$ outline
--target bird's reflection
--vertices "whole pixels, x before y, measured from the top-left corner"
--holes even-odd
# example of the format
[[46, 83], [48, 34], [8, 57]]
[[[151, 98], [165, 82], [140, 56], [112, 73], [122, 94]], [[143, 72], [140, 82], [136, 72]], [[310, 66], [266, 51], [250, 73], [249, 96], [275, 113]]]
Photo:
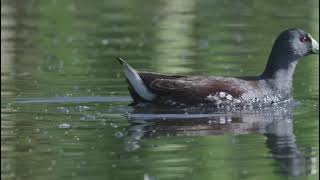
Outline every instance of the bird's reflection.
[[146, 109], [141, 111], [136, 110], [128, 115], [131, 125], [128, 131], [129, 135], [127, 141], [127, 146], [128, 150], [136, 150], [139, 146], [139, 140], [142, 138], [153, 138], [161, 136], [203, 136], [225, 134], [230, 133], [235, 135], [255, 133], [263, 134], [266, 138], [266, 145], [269, 149], [272, 158], [276, 160], [280, 167], [280, 173], [284, 173], [293, 176], [298, 176], [312, 174], [316, 171], [314, 167], [315, 162], [312, 158], [304, 156], [296, 143], [295, 136], [293, 130], [293, 111], [296, 105], [292, 104], [287, 104], [255, 110], [244, 110], [231, 113], [222, 113], [222, 112], [206, 114], [201, 113], [195, 114], [178, 113], [174, 114], [170, 111], [161, 111], [153, 109], [146, 113]]

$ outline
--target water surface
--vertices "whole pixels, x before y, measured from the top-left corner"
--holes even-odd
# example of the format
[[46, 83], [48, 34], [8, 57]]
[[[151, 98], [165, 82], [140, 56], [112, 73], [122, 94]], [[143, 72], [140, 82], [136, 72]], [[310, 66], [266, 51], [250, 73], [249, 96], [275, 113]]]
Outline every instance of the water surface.
[[318, 0], [302, 1], [254, 1], [170, 0], [158, 1], [154, 0], [88, 1], [47, 1], [33, 0], [27, 1], [1, 0], [1, 178], [26, 180], [53, 179], [190, 179], [319, 179], [319, 56], [311, 56], [304, 58], [298, 65], [294, 79], [294, 97], [301, 105], [268, 108], [255, 111], [228, 113], [189, 114], [173, 110], [169, 111], [150, 110], [138, 111], [127, 106], [131, 100], [119, 65], [114, 56], [121, 56], [137, 69], [172, 74], [241, 76], [259, 74], [263, 70], [274, 39], [282, 30], [290, 28], [300, 28], [306, 30], [319, 40], [319, 4]]

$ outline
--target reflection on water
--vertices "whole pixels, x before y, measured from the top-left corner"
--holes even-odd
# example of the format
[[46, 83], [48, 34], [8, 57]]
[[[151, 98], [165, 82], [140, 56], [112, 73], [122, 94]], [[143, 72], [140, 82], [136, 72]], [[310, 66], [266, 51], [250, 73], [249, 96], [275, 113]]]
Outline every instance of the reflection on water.
[[[193, 55], [193, 51], [188, 48], [194, 46], [194, 40], [191, 35], [192, 35], [194, 19], [195, 18], [193, 13], [195, 5], [195, 0], [179, 0], [173, 1], [167, 0], [159, 11], [159, 16], [155, 16], [153, 20], [157, 22], [158, 31], [157, 32], [156, 37], [159, 41], [154, 48], [157, 53], [156, 53], [154, 58], [156, 63], [156, 70], [159, 72], [163, 71], [171, 73], [187, 73], [191, 70], [185, 66], [188, 63], [186, 58], [187, 58]], [[161, 64], [166, 64], [166, 66], [161, 66]]]
[[143, 110], [138, 112], [127, 106], [131, 101], [118, 63], [113, 57], [120, 56], [126, 59], [137, 69], [166, 73], [201, 74], [213, 74], [237, 76], [259, 74], [263, 69], [274, 38], [283, 29], [298, 27], [310, 32], [314, 37], [318, 37], [319, 2], [315, 0], [301, 2], [297, 0], [281, 1], [276, 0], [247, 2], [243, 1], [180, 0], [168, 1], [141, 0], [137, 1], [124, 0], [118, 1], [43, 1], [39, 0], [29, 1], [1, 0], [1, 179], [21, 179], [25, 180], [52, 179], [204, 179], [289, 179], [296, 175], [298, 179], [318, 179], [319, 173], [319, 87], [319, 61], [317, 56], [307, 57], [299, 64], [295, 77], [295, 98], [302, 103], [295, 109], [290, 106], [284, 108], [232, 113], [219, 112], [186, 114], [176, 111]]
[[[134, 113], [129, 116], [132, 123], [129, 129], [129, 134], [127, 142], [127, 146], [128, 150], [136, 150], [139, 146], [139, 141], [143, 138], [152, 138], [170, 135], [171, 136], [198, 136], [221, 135], [227, 134], [238, 135], [258, 133], [264, 134], [266, 138], [265, 144], [266, 143], [273, 158], [278, 161], [281, 171], [292, 176], [298, 176], [318, 173], [317, 172], [317, 167], [318, 159], [315, 157], [305, 157], [298, 147], [293, 130], [293, 112], [295, 105], [283, 105], [281, 106], [273, 107], [256, 110], [237, 112], [230, 114], [139, 114], [137, 117]], [[317, 152], [311, 149], [311, 154], [312, 154]]]
[[[16, 23], [16, 19], [14, 18], [15, 8], [12, 6], [3, 4], [1, 3], [1, 98], [8, 96], [12, 96], [15, 94], [13, 90], [14, 88], [13, 82], [15, 77], [14, 70], [15, 57], [14, 53], [15, 47], [15, 42], [10, 42], [4, 41], [13, 38], [16, 36], [14, 31], [10, 30], [11, 28], [15, 27]], [[12, 115], [9, 114], [13, 110], [10, 102], [5, 102], [7, 103], [3, 105], [1, 101], [1, 154], [5, 154], [16, 151], [16, 147], [13, 143], [9, 143], [5, 141], [11, 139], [16, 139], [16, 133], [10, 130], [17, 128], [15, 121], [11, 121]], [[1, 156], [1, 178], [8, 179], [13, 178], [15, 169], [15, 159], [11, 156]], [[7, 27], [8, 29], [4, 29], [3, 27]]]

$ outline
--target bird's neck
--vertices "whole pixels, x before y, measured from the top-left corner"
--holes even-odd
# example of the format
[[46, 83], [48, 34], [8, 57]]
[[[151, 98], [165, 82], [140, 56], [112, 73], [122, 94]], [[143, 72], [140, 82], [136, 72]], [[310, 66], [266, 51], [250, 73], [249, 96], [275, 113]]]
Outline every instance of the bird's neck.
[[275, 57], [273, 53], [270, 56], [265, 70], [260, 77], [260, 78], [265, 80], [270, 84], [273, 89], [281, 90], [284, 89], [291, 90], [292, 88], [292, 84], [293, 76], [299, 57], [298, 57], [294, 55], [282, 55], [278, 53], [277, 57], [276, 55]]

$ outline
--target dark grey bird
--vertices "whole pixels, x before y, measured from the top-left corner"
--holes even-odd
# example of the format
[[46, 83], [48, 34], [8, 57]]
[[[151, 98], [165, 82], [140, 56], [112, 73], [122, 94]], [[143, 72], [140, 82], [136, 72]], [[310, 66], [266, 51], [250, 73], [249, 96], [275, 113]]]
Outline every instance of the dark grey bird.
[[231, 106], [255, 106], [268, 105], [292, 99], [292, 81], [295, 68], [299, 60], [303, 57], [312, 54], [319, 54], [319, 44], [311, 35], [300, 29], [289, 29], [282, 32], [275, 41], [272, 49], [264, 72], [260, 76], [245, 77], [200, 76], [166, 75], [156, 73], [144, 72], [138, 72], [134, 69], [126, 62], [120, 58], [118, 59], [122, 66], [126, 78], [129, 85], [129, 91], [134, 101], [131, 105], [137, 105], [143, 103], [150, 103], [155, 105], [184, 107], [189, 106], [205, 106], [217, 108], [223, 108]]

